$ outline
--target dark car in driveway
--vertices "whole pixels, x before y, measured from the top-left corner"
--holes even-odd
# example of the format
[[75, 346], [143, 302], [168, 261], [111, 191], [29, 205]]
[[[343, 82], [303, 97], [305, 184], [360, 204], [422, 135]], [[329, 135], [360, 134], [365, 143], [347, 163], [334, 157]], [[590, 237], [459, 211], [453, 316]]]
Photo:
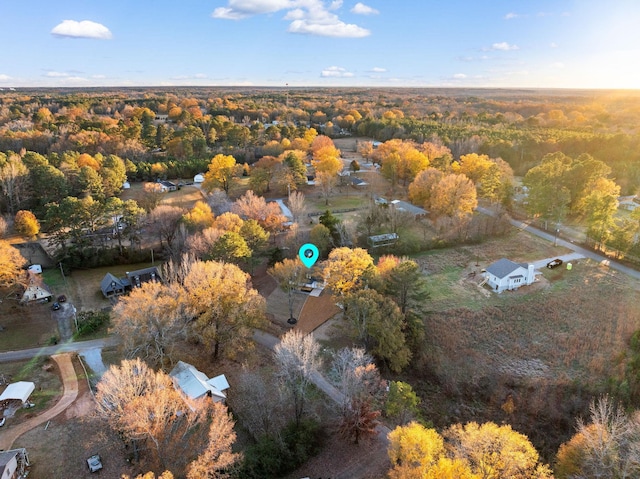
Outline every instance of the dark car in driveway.
[[557, 258], [546, 264], [547, 268], [552, 269], [562, 265], [563, 263], [563, 261], [561, 259]]

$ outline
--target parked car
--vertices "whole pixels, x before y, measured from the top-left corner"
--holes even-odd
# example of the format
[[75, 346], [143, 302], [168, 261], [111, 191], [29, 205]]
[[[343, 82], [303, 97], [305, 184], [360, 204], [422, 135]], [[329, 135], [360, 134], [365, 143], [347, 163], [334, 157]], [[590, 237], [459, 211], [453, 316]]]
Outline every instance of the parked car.
[[66, 295], [59, 295], [57, 299], [59, 303], [66, 302], [67, 300]]
[[87, 459], [87, 464], [90, 471], [91, 473], [96, 472], [103, 468], [103, 467], [100, 456], [96, 454]]
[[557, 267], [563, 264], [563, 262], [561, 259], [557, 258], [551, 261], [547, 264], [547, 268], [552, 269]]
[[52, 310], [56, 311], [60, 309], [61, 307], [60, 303], [55, 301], [51, 307]]
[[35, 407], [35, 404], [30, 402], [25, 402], [23, 406], [25, 409], [29, 409]]
[[6, 418], [4, 417], [3, 416], [0, 420], [0, 427], [4, 426], [5, 422], [6, 422]]

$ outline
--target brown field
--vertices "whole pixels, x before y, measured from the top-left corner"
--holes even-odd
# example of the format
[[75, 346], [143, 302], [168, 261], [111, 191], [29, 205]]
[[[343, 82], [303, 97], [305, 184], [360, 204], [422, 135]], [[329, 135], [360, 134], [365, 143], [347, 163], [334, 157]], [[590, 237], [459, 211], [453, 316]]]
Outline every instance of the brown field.
[[51, 338], [57, 334], [57, 328], [56, 321], [51, 318], [50, 303], [21, 306], [17, 299], [5, 298], [0, 304], [0, 351], [16, 350], [35, 347], [47, 344]]

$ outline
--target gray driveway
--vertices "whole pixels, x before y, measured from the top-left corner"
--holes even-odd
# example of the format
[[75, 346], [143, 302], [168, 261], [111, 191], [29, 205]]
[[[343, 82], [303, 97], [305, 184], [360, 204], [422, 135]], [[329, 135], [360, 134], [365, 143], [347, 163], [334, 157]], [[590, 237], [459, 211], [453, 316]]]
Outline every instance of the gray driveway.
[[[634, 269], [621, 264], [607, 257], [559, 238], [556, 239], [553, 234], [541, 230], [532, 226], [525, 222], [512, 219], [509, 219], [510, 223], [515, 227], [527, 232], [552, 242], [557, 241], [557, 245], [562, 246], [582, 255], [583, 257], [591, 259], [601, 264], [605, 260], [611, 269], [621, 272], [640, 281], [640, 271]], [[475, 209], [479, 212], [493, 217], [498, 216], [496, 212], [490, 209], [479, 206]]]

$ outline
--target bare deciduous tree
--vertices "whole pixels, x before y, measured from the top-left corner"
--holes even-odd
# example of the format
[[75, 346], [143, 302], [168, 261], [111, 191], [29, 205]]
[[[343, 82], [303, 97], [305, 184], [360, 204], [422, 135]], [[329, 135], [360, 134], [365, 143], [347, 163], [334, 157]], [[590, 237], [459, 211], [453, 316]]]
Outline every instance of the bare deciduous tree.
[[342, 435], [349, 438], [353, 438], [356, 443], [363, 437], [375, 434], [382, 401], [386, 388], [386, 382], [382, 380], [378, 371], [373, 362], [372, 358], [361, 349], [357, 348], [343, 348], [334, 354], [330, 377], [343, 396], [343, 401], [340, 408], [341, 417], [339, 423], [339, 429]]
[[182, 208], [166, 205], [160, 205], [153, 210], [149, 215], [149, 221], [153, 229], [160, 240], [161, 244], [165, 242], [170, 251], [174, 241], [178, 232], [178, 225], [182, 218], [184, 212]]
[[278, 369], [276, 373], [284, 390], [289, 394], [294, 410], [295, 425], [299, 425], [305, 410], [307, 396], [313, 373], [317, 371], [320, 365], [319, 346], [311, 335], [305, 335], [297, 330], [291, 330], [282, 337], [281, 341], [275, 348], [275, 359]]
[[278, 394], [273, 394], [273, 381], [271, 377], [266, 377], [258, 371], [244, 369], [235, 388], [236, 392], [231, 399], [231, 406], [238, 414], [239, 419], [244, 427], [249, 431], [255, 439], [268, 435], [280, 430], [284, 427], [283, 414], [284, 403]]
[[300, 221], [304, 218], [306, 211], [305, 197], [303, 193], [298, 191], [293, 191], [289, 196], [288, 201], [288, 205], [293, 217], [293, 221], [296, 223], [300, 223]]

